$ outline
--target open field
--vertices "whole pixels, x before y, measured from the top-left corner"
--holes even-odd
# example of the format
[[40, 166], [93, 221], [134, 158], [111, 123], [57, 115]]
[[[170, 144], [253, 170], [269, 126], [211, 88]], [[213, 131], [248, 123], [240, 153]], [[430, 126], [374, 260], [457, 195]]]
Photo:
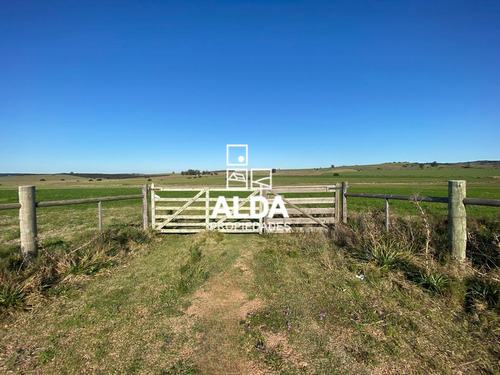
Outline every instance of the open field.
[[[274, 186], [297, 185], [331, 185], [346, 181], [350, 182], [349, 192], [383, 193], [410, 195], [417, 194], [425, 196], [447, 196], [447, 181], [451, 179], [467, 179], [467, 197], [500, 199], [500, 163], [487, 164], [475, 163], [469, 168], [464, 168], [467, 164], [431, 166], [427, 165], [422, 169], [417, 165], [402, 163], [389, 163], [380, 165], [296, 170], [279, 170], [273, 176]], [[172, 175], [123, 179], [106, 179], [84, 178], [74, 175], [44, 175], [4, 176], [0, 177], [0, 204], [18, 202], [17, 186], [33, 184], [37, 187], [37, 201], [72, 199], [135, 194], [140, 194], [140, 187], [145, 183], [169, 186], [224, 186], [224, 172], [219, 172], [218, 176], [205, 176], [198, 178], [190, 176]], [[42, 239], [49, 239], [57, 234], [68, 239], [73, 231], [90, 231], [97, 227], [97, 204], [80, 205], [38, 209], [39, 219], [39, 234]], [[104, 226], [140, 223], [140, 200], [104, 203]], [[0, 211], [0, 250], [9, 252], [17, 248], [19, 235], [17, 210]], [[348, 203], [349, 212], [359, 212], [384, 209], [384, 201], [375, 199], [349, 198]], [[493, 207], [484, 207], [472, 206], [467, 208], [469, 217], [489, 217], [495, 220], [500, 220], [500, 211]], [[418, 215], [418, 210], [411, 202], [391, 201], [391, 212], [404, 215]], [[422, 203], [422, 206], [428, 214], [446, 218], [446, 204]]]
[[[37, 209], [41, 254], [31, 273], [19, 259], [18, 210], [0, 211], [0, 320], [0, 372], [55, 374], [65, 373], [210, 374], [492, 374], [500, 372], [500, 290], [498, 266], [500, 262], [500, 210], [493, 207], [468, 207], [470, 266], [456, 270], [446, 253], [446, 204], [422, 204], [431, 228], [430, 251], [425, 251], [426, 227], [414, 203], [391, 201], [391, 234], [383, 230], [383, 200], [348, 198], [350, 223], [327, 235], [223, 235], [219, 233], [156, 236], [140, 234], [141, 200], [103, 203], [104, 233], [97, 233], [97, 204], [91, 204]], [[333, 184], [348, 180], [352, 192], [407, 194], [446, 196], [448, 179], [467, 179], [468, 197], [500, 198], [500, 168], [448, 166], [432, 169], [389, 164], [380, 166], [277, 171], [273, 178], [275, 185]], [[224, 175], [192, 178], [177, 175], [96, 181], [67, 175], [0, 177], [0, 203], [17, 203], [17, 185], [36, 184], [38, 201], [136, 194], [144, 183], [175, 186], [223, 186]]]
[[[445, 165], [441, 164], [436, 167], [432, 167], [428, 164], [422, 169], [417, 165], [405, 163], [392, 163], [363, 166], [328, 168], [277, 170], [273, 177], [273, 181], [278, 185], [332, 184], [347, 181], [351, 184], [394, 184], [425, 185], [432, 184], [441, 185], [452, 179], [464, 179], [473, 184], [496, 187], [500, 187], [500, 162], [491, 162], [487, 164], [476, 162], [474, 163]], [[225, 186], [225, 171], [217, 171], [217, 175], [189, 176], [183, 176], [179, 174], [159, 175], [140, 177], [114, 179], [110, 178], [102, 178], [100, 182], [95, 178], [87, 178], [67, 174], [53, 175], [0, 176], [0, 190], [9, 190], [20, 185], [35, 184], [38, 189], [52, 188], [121, 187], [130, 187], [150, 183], [172, 185]]]
[[[160, 236], [145, 244], [132, 246], [128, 256], [113, 268], [105, 268], [95, 274], [68, 274], [48, 296], [30, 306], [31, 312], [5, 316], [0, 329], [0, 368], [3, 372], [53, 374], [68, 373], [197, 374], [420, 374], [495, 373], [499, 371], [499, 315], [479, 299], [469, 307], [463, 303], [468, 284], [453, 279], [453, 270], [448, 270], [450, 287], [434, 293], [412, 280], [403, 264], [383, 268], [373, 261], [364, 261], [336, 246], [325, 236], [278, 235], [274, 236], [203, 234], [194, 236]], [[55, 251], [57, 246], [72, 245], [64, 241], [50, 250]]]

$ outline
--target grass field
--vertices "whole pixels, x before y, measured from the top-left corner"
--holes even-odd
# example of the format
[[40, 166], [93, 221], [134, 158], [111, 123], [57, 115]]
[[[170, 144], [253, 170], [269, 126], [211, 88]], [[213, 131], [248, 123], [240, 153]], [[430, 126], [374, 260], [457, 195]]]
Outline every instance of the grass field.
[[5, 316], [0, 331], [0, 368], [5, 372], [58, 374], [62, 373], [197, 374], [418, 374], [494, 373], [498, 371], [498, 313], [480, 305], [471, 313], [464, 313], [462, 283], [443, 294], [428, 291], [406, 277], [402, 270], [379, 267], [352, 257], [322, 237], [235, 235], [212, 234], [161, 236], [144, 245], [135, 245], [126, 259], [112, 269], [106, 268], [93, 276], [78, 274], [64, 279], [54, 293], [31, 306], [31, 312]]
[[[351, 192], [386, 193], [408, 195], [418, 194], [425, 196], [447, 196], [447, 182], [451, 179], [465, 179], [467, 183], [467, 197], [500, 199], [500, 163], [483, 163], [479, 162], [453, 165], [426, 166], [421, 170], [418, 164], [404, 163], [391, 163], [378, 165], [296, 170], [278, 170], [273, 176], [274, 186], [303, 185], [331, 185], [347, 181]], [[205, 176], [198, 178], [176, 174], [172, 175], [124, 179], [96, 179], [84, 178], [73, 175], [37, 175], [0, 177], [0, 204], [17, 202], [17, 186], [31, 184], [36, 185], [38, 201], [136, 194], [140, 194], [140, 187], [145, 183], [169, 186], [225, 186], [224, 171], [215, 176]], [[97, 222], [97, 213], [95, 205], [87, 205], [39, 209], [40, 220], [40, 234], [44, 239], [55, 231], [68, 232], [69, 236], [73, 230], [95, 229]], [[123, 201], [104, 204], [104, 219], [106, 225], [140, 222], [140, 201]], [[15, 241], [17, 228], [17, 212], [13, 211], [0, 211], [0, 244], [12, 245]], [[359, 212], [371, 210], [381, 210], [385, 207], [383, 200], [356, 198], [349, 198], [348, 207], [350, 212]], [[486, 216], [498, 220], [500, 212], [495, 208], [471, 206], [467, 209], [470, 217]], [[391, 212], [399, 214], [418, 214], [416, 207], [409, 202], [391, 201]], [[424, 209], [430, 214], [445, 217], [447, 207], [442, 204], [423, 204]]]
[[[54, 374], [75, 373], [186, 374], [500, 374], [500, 274], [500, 209], [468, 206], [469, 242], [471, 262], [465, 269], [457, 269], [446, 257], [446, 204], [422, 204], [431, 228], [430, 250], [425, 250], [426, 226], [414, 203], [391, 201], [393, 218], [389, 235], [383, 231], [382, 200], [348, 198], [350, 223], [327, 235], [223, 235], [219, 233], [159, 236], [140, 233], [141, 200], [103, 203], [105, 233], [97, 233], [97, 204], [91, 204], [37, 209], [41, 252], [39, 259], [29, 269], [19, 259], [19, 236], [17, 210], [0, 211], [0, 372]], [[273, 178], [275, 185], [298, 185], [333, 184], [348, 180], [352, 192], [360, 192], [446, 196], [448, 179], [466, 179], [468, 197], [500, 198], [500, 170], [488, 164], [423, 166], [406, 163], [384, 165], [277, 171]], [[177, 175], [96, 181], [68, 175], [0, 177], [0, 204], [17, 202], [18, 185], [36, 184], [38, 201], [138, 194], [143, 183], [176, 186], [224, 186], [223, 174], [195, 179]]]

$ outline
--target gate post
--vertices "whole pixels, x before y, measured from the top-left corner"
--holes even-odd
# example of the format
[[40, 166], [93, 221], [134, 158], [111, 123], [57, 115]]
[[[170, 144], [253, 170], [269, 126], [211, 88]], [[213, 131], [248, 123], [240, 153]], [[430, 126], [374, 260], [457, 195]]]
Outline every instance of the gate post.
[[155, 218], [156, 214], [155, 209], [155, 196], [154, 183], [152, 183], [151, 186], [151, 224], [154, 231], [155, 227]]
[[466, 196], [466, 181], [462, 180], [449, 180], [448, 185], [448, 238], [451, 254], [453, 258], [459, 261], [464, 261], [466, 257], [466, 245], [467, 241], [466, 222], [466, 210], [463, 201]]
[[205, 220], [206, 230], [209, 231], [210, 229], [210, 192], [209, 194], [210, 189], [208, 187], [206, 190], [206, 194], [205, 213]]
[[347, 198], [345, 194], [347, 193], [348, 183], [344, 181], [343, 183], [342, 181], [342, 217], [343, 223], [347, 224]]
[[338, 183], [336, 185], [335, 183], [334, 197], [335, 205], [334, 212], [335, 216], [334, 220], [335, 224], [340, 223], [340, 189], [341, 189]]
[[143, 226], [142, 224], [143, 231], [147, 231], [149, 224], [149, 210], [148, 189], [148, 184], [146, 184], [142, 186], [142, 210]]
[[19, 212], [21, 246], [21, 252], [24, 259], [28, 260], [37, 256], [38, 255], [37, 238], [37, 226], [36, 209], [35, 190], [35, 186], [20, 186], [18, 190], [19, 194], [19, 202], [21, 205]]
[[[261, 234], [264, 234], [268, 232], [268, 216], [266, 215], [263, 219]], [[267, 202], [268, 198], [268, 191], [270, 190], [264, 189], [266, 190], [261, 190], [262, 194], [263, 192], [263, 196], [266, 200]]]

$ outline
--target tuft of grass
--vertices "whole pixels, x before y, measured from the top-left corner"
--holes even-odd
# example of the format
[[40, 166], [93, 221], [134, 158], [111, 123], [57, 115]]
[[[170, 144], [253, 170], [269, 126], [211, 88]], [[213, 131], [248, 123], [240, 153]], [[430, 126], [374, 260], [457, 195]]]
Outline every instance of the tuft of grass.
[[39, 355], [39, 359], [42, 364], [45, 364], [51, 361], [55, 356], [55, 349], [53, 345], [50, 346], [42, 351]]
[[183, 360], [181, 360], [173, 365], [166, 371], [162, 372], [162, 374], [181, 375], [194, 375], [201, 374], [201, 373], [196, 366]]
[[393, 268], [397, 264], [405, 258], [404, 252], [399, 248], [397, 243], [393, 240], [383, 240], [381, 241], [375, 241], [371, 243], [368, 247], [367, 252], [367, 259], [371, 261], [381, 268], [385, 269], [389, 269]]
[[465, 304], [468, 311], [476, 303], [474, 302], [486, 303], [488, 309], [496, 309], [500, 312], [500, 283], [493, 281], [484, 279], [476, 278], [470, 278], [466, 280], [466, 299]]
[[5, 285], [0, 287], [0, 306], [4, 308], [20, 308], [24, 306], [25, 295], [22, 290], [20, 286], [13, 284], [9, 285]]
[[431, 292], [442, 294], [446, 291], [450, 284], [448, 279], [443, 273], [435, 271], [426, 271], [428, 272], [421, 273], [419, 283], [423, 288]]

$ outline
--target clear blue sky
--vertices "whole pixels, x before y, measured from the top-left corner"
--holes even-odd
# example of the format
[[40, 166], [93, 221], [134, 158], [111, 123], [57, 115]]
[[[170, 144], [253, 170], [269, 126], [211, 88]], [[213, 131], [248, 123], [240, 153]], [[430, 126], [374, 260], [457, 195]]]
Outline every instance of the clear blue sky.
[[500, 1], [421, 0], [415, 1], [146, 1], [13, 1], [0, 2], [0, 172], [171, 172], [189, 168], [224, 169], [226, 143], [248, 143], [250, 166], [283, 168], [375, 163], [389, 161], [458, 161], [500, 158]]

